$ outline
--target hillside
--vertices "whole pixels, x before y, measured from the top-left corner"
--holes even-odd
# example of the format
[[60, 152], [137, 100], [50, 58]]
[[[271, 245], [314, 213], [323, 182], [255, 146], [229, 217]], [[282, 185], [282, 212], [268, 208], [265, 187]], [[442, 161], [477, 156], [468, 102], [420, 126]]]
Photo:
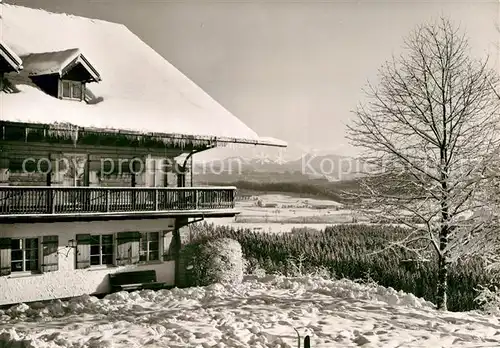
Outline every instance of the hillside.
[[[298, 181], [266, 182], [265, 180], [259, 181], [235, 181], [223, 182], [224, 185], [236, 186], [240, 195], [249, 195], [265, 193], [285, 193], [304, 197], [333, 200], [337, 202], [344, 203], [352, 202], [352, 200], [346, 192], [355, 192], [360, 189], [358, 180], [350, 180], [335, 182], [330, 182], [324, 179], [318, 179], [316, 180]], [[200, 183], [195, 180], [195, 183], [206, 185], [218, 185], [223, 184], [220, 182], [208, 182]]]

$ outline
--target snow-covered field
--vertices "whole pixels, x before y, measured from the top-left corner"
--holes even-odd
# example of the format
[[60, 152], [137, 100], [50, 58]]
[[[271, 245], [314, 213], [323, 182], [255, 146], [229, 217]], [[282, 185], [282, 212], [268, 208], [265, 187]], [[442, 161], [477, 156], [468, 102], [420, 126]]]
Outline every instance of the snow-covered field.
[[311, 334], [313, 347], [500, 347], [500, 324], [497, 318], [477, 313], [439, 313], [429, 303], [410, 295], [373, 285], [358, 284], [347, 280], [334, 281], [308, 277], [294, 278], [268, 276], [263, 278], [249, 277], [242, 284], [225, 287], [219, 284], [203, 288], [180, 289], [129, 293], [116, 293], [101, 299], [87, 296], [66, 302], [56, 301], [51, 304], [18, 305], [2, 313], [0, 321], [0, 347], [85, 347], [89, 348], [124, 347], [130, 348], [141, 347], [298, 347], [294, 327], [302, 334]]
[[[262, 194], [247, 200], [240, 200], [236, 202], [236, 207], [241, 213], [235, 218], [223, 218], [205, 219], [209, 223], [213, 223], [217, 225], [229, 225], [235, 228], [246, 228], [257, 231], [277, 233], [289, 232], [294, 228], [311, 228], [319, 230], [331, 225], [340, 224], [352, 223], [354, 217], [360, 222], [368, 223], [367, 219], [363, 220], [357, 213], [345, 208], [342, 204], [331, 200], [324, 200], [308, 198], [295, 197], [285, 194]], [[259, 200], [263, 206], [256, 205]]]

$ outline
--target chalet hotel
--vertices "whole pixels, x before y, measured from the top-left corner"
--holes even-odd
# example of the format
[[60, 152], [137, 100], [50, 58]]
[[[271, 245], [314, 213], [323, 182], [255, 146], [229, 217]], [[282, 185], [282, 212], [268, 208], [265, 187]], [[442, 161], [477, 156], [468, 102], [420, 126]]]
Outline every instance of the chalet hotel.
[[0, 3], [0, 305], [71, 297], [86, 294], [104, 294], [116, 289], [134, 288], [135, 283], [150, 283], [150, 288], [176, 286], [178, 257], [183, 226], [207, 218], [235, 216], [238, 212], [234, 204], [236, 187], [193, 187], [190, 167], [194, 153], [229, 144], [286, 147], [285, 143], [276, 139], [260, 137], [123, 25], [97, 20]]

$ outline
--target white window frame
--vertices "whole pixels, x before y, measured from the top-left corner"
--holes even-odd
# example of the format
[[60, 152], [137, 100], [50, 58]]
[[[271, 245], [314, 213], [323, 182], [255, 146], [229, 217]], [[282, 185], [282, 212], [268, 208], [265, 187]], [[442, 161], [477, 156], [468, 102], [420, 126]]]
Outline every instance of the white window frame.
[[[11, 249], [11, 272], [16, 274], [26, 272], [38, 272], [40, 269], [40, 237], [23, 237], [21, 238], [11, 238], [11, 241], [16, 240], [21, 240], [21, 249]], [[36, 257], [37, 255], [36, 264], [36, 269], [28, 270], [26, 268], [26, 261], [31, 260], [27, 258], [26, 240], [30, 239], [36, 239]], [[14, 250], [22, 250], [22, 260], [12, 258], [12, 256]], [[12, 267], [12, 263], [22, 261], [22, 270], [14, 270]]]
[[[116, 238], [114, 234], [101, 234], [97, 235], [91, 235], [91, 238], [99, 237], [99, 254], [92, 254], [92, 247], [98, 244], [90, 244], [89, 256], [90, 266], [92, 267], [113, 266], [115, 263], [116, 251], [115, 253], [116, 242]], [[112, 240], [110, 244], [103, 244], [102, 242], [103, 236], [111, 236]], [[103, 264], [103, 256], [111, 255], [111, 262]], [[111, 254], [107, 253], [105, 254], [103, 252], [103, 246], [111, 246]], [[92, 264], [92, 257], [96, 257], [94, 256], [99, 256], [99, 264]]]
[[[63, 80], [59, 80], [59, 96], [61, 99], [70, 100], [75, 100], [82, 101], [84, 98], [85, 84], [79, 81], [66, 80], [62, 79]], [[73, 89], [76, 85], [80, 87], [80, 97], [76, 98], [77, 97], [73, 97]], [[68, 97], [63, 95], [64, 85], [65, 83], [69, 84], [69, 92], [70, 96]]]
[[[150, 231], [148, 232], [141, 232], [141, 238], [139, 246], [139, 258], [140, 262], [157, 262], [161, 261], [161, 240], [162, 234], [158, 231]], [[152, 242], [157, 242], [157, 250], [151, 250], [150, 246]], [[157, 240], [151, 240], [149, 237], [151, 233], [155, 233], [157, 236]], [[156, 252], [156, 259], [150, 260], [150, 252]], [[143, 240], [146, 235], [146, 249], [143, 248], [143, 244], [144, 240]], [[142, 259], [143, 255], [145, 255], [146, 259]]]

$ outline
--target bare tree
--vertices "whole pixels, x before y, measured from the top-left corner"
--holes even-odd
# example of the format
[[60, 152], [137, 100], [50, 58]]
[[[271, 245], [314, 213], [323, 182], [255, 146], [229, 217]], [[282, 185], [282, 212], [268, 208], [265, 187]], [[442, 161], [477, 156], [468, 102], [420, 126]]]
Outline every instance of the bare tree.
[[[497, 162], [499, 145], [497, 128], [499, 123], [500, 100], [495, 91], [499, 81], [497, 74], [488, 68], [488, 60], [476, 60], [470, 57], [468, 39], [448, 19], [442, 18], [431, 23], [417, 27], [405, 40], [405, 53], [385, 63], [379, 71], [378, 86], [370, 85], [365, 92], [368, 98], [367, 102], [356, 109], [354, 121], [348, 126], [348, 137], [353, 145], [363, 150], [363, 160], [369, 163], [370, 169], [362, 183], [360, 208], [391, 223], [405, 224], [408, 228], [407, 238], [397, 245], [410, 248], [417, 253], [430, 250], [435, 252], [438, 265], [437, 307], [447, 310], [447, 287], [448, 267], [450, 263], [470, 256], [475, 252], [498, 245], [496, 234], [491, 232], [494, 227], [495, 213], [485, 214], [491, 206], [489, 194], [496, 183], [496, 172], [493, 166]], [[423, 248], [418, 250], [415, 243]]]

